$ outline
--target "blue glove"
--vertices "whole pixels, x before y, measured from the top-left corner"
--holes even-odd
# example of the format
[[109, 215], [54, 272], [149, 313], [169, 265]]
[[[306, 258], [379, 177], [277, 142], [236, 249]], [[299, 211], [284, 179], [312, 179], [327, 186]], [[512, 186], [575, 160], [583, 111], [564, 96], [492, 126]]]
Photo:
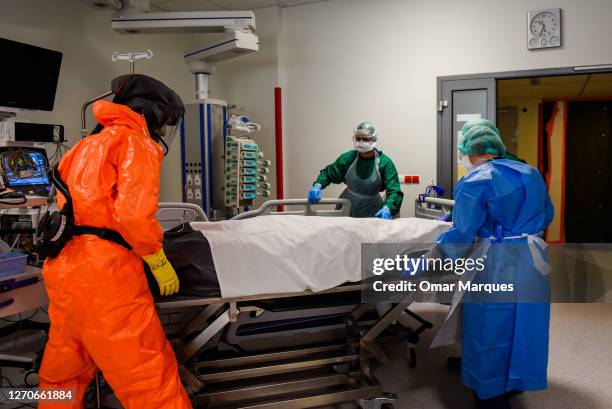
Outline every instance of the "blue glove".
[[415, 279], [419, 277], [422, 273], [426, 271], [426, 257], [414, 257], [409, 259], [408, 264], [408, 270], [401, 272], [401, 277], [407, 279]]
[[415, 279], [419, 277], [425, 270], [426, 272], [423, 262], [420, 262], [417, 267], [413, 269], [412, 265], [408, 270], [404, 271], [401, 273], [401, 277], [405, 279]]
[[383, 206], [375, 215], [375, 217], [381, 218], [387, 220], [391, 220], [392, 218], [391, 212], [389, 208], [387, 206]]
[[448, 222], [452, 221], [451, 219], [451, 215], [449, 214], [444, 214], [444, 215], [439, 217], [437, 220], [440, 221]]
[[322, 185], [319, 183], [315, 183], [308, 193], [308, 199], [309, 203], [313, 204], [319, 202], [321, 199], [322, 194], [321, 196]]

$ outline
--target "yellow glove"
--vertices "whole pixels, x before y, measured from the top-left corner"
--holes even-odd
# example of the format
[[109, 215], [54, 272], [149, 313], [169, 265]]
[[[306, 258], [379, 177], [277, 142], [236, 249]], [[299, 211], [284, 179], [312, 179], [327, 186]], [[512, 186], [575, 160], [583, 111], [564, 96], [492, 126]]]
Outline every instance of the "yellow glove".
[[168, 296], [177, 293], [179, 289], [179, 280], [175, 271], [168, 259], [167, 259], [163, 249], [160, 249], [158, 252], [148, 256], [144, 256], [143, 259], [149, 266], [151, 271], [159, 285], [161, 296]]

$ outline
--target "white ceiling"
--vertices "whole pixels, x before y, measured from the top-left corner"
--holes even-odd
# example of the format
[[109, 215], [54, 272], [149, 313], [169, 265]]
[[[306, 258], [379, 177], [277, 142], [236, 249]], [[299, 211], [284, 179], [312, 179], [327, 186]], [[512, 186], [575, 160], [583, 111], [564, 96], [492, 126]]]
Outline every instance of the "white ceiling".
[[330, 0], [151, 0], [150, 2], [152, 11], [211, 11], [234, 10], [253, 10], [272, 6], [289, 7]]

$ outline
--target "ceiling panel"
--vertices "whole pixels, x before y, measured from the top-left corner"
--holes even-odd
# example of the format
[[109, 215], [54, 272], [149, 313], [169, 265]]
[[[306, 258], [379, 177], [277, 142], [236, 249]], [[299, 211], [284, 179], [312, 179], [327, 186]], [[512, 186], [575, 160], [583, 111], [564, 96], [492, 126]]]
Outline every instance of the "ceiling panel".
[[218, 4], [221, 4], [230, 9], [236, 10], [240, 9], [245, 10], [254, 9], [273, 6], [275, 5], [284, 6], [294, 6], [311, 3], [328, 1], [330, 0], [211, 0]]
[[202, 0], [163, 0], [159, 1], [151, 1], [151, 10], [154, 11], [221, 11], [225, 9], [215, 5], [206, 1]]
[[325, 1], [329, 0], [151, 0], [151, 5], [153, 10], [176, 11], [208, 11], [231, 10], [253, 10], [277, 5], [284, 6], [294, 6], [316, 2]]
[[308, 4], [313, 3], [323, 2], [332, 1], [330, 0], [279, 0], [283, 5], [288, 6], [295, 6]]
[[608, 100], [612, 95], [612, 81], [605, 82], [603, 81], [598, 81], [596, 82], [589, 82], [589, 83], [583, 92], [583, 96], [588, 97], [603, 97]]
[[272, 6], [277, 5], [277, 0], [216, 0], [217, 4], [221, 4], [231, 10], [248, 10]]
[[584, 83], [588, 75], [566, 75], [562, 76], [542, 77], [538, 77], [542, 85], [555, 84], [579, 83]]
[[594, 74], [590, 75], [584, 74], [579, 75], [550, 77], [539, 77], [539, 84], [532, 84], [529, 78], [499, 81], [499, 97], [502, 102], [511, 99], [539, 99], [544, 98], [546, 99], [586, 97], [608, 97], [612, 96], [612, 74]]
[[612, 81], [612, 73], [603, 73], [599, 74], [595, 74], [591, 75], [590, 83], [591, 82], [608, 82]]

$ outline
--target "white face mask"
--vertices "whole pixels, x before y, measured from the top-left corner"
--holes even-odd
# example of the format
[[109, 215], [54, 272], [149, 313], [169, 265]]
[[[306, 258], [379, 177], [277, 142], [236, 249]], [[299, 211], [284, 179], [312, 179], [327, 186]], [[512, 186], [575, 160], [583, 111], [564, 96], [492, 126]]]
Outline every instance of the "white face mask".
[[365, 142], [361, 141], [357, 142], [358, 141], [354, 142], [354, 149], [361, 153], [365, 153], [370, 151], [374, 148], [376, 143], [374, 142]]
[[460, 153], [459, 155], [459, 159], [462, 166], [467, 170], [470, 170], [475, 167], [474, 166], [471, 162], [468, 155], [462, 154]]

